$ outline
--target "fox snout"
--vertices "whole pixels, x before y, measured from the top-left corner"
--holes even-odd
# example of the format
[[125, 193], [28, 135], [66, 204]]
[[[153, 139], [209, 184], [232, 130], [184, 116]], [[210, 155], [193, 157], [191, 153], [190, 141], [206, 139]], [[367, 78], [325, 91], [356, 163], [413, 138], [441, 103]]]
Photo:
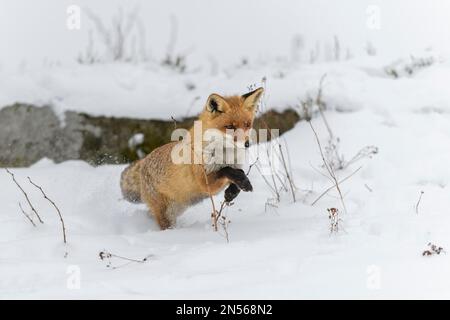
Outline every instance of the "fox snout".
[[245, 148], [249, 148], [250, 146], [250, 132], [247, 130], [244, 131], [239, 129], [230, 134], [234, 137], [233, 138], [234, 142], [239, 142], [244, 144]]
[[[250, 143], [249, 139], [250, 141], [249, 137], [246, 137], [244, 143], [245, 148], [249, 148], [250, 147]], [[238, 136], [234, 136], [234, 142], [238, 142], [243, 140], [240, 140]]]

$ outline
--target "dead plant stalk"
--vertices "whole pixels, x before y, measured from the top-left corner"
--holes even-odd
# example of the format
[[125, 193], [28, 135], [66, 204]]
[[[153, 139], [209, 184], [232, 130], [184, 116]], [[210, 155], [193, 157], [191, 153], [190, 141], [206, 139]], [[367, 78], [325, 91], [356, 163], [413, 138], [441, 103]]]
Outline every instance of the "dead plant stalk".
[[66, 230], [64, 220], [60, 211], [58, 207], [53, 200], [50, 199], [46, 194], [42, 188], [42, 187], [36, 184], [32, 181], [30, 177], [27, 177], [30, 183], [38, 189], [39, 189], [45, 199], [49, 202], [50, 202], [57, 212], [58, 215], [61, 223], [62, 228], [63, 240], [65, 244], [67, 243], [66, 232]]
[[335, 187], [339, 195], [341, 203], [345, 213], [347, 213], [347, 211], [343, 197], [339, 184], [339, 180], [337, 178], [333, 168], [332, 168], [326, 160], [323, 151], [318, 135], [311, 122], [309, 120], [308, 122], [314, 134], [316, 141], [318, 145], [322, 160], [325, 167], [329, 175], [330, 180], [334, 183], [334, 187]]
[[15, 178], [15, 175], [7, 168], [4, 169], [8, 172], [7, 173], [11, 175], [13, 181], [21, 191], [25, 197], [26, 200], [31, 209], [38, 219], [40, 223], [44, 223], [37, 211], [32, 204], [28, 196], [28, 195], [17, 181]]

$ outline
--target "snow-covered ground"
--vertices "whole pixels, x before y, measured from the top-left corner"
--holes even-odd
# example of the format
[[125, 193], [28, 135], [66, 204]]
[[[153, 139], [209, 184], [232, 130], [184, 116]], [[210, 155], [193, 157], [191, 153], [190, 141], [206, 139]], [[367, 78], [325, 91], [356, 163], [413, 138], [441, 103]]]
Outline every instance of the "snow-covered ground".
[[[160, 231], [144, 206], [130, 204], [121, 199], [118, 181], [123, 166], [91, 167], [83, 162], [71, 161], [56, 165], [44, 159], [30, 168], [12, 170], [26, 190], [46, 223], [33, 227], [20, 212], [18, 201], [26, 207], [26, 202], [5, 171], [0, 171], [0, 218], [0, 297], [17, 298], [359, 298], [450, 298], [450, 256], [446, 254], [423, 257], [422, 253], [429, 242], [450, 249], [449, 183], [450, 93], [445, 87], [450, 80], [450, 65], [445, 59], [408, 77], [393, 79], [384, 75], [374, 58], [346, 62], [299, 66], [288, 71], [287, 80], [271, 80], [265, 69], [258, 72], [268, 77], [267, 100], [279, 93], [275, 100], [282, 106], [315, 90], [322, 74], [326, 72], [323, 96], [329, 107], [326, 116], [336, 136], [340, 138], [340, 151], [348, 159], [367, 144], [377, 146], [380, 152], [371, 159], [363, 159], [337, 174], [342, 179], [362, 165], [361, 170], [341, 185], [348, 212], [344, 213], [336, 192], [332, 191], [312, 207], [311, 202], [332, 183], [320, 173], [321, 157], [313, 134], [307, 122], [301, 122], [284, 136], [289, 146], [298, 202], [294, 203], [289, 193], [283, 193], [277, 209], [264, 204], [272, 195], [257, 170], [252, 169], [250, 177], [254, 187], [254, 193], [241, 193], [232, 207], [227, 208], [230, 242], [212, 230], [210, 223], [210, 203], [205, 201], [189, 209], [179, 220], [175, 230]], [[27, 175], [43, 186], [48, 195], [59, 205], [67, 227], [68, 245], [63, 246], [59, 220], [55, 211], [27, 181]], [[114, 270], [98, 257], [103, 250], [137, 260], [151, 255], [146, 263], [132, 263]], [[331, 235], [327, 209], [333, 207], [340, 208], [341, 230]], [[322, 144], [326, 145], [327, 131], [320, 117], [315, 117], [312, 123], [321, 138]], [[121, 266], [125, 261], [112, 259], [112, 266]], [[417, 212], [415, 208], [422, 190], [424, 191]]]

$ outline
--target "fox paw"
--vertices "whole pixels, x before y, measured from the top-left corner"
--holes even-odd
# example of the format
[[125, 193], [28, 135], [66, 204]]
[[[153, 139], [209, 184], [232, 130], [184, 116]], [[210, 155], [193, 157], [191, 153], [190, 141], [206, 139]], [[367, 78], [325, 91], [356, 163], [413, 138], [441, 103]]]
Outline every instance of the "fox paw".
[[240, 192], [240, 190], [237, 185], [232, 183], [225, 191], [224, 197], [226, 202], [230, 202], [236, 198]]
[[247, 176], [242, 169], [237, 169], [229, 167], [226, 167], [219, 170], [219, 176], [224, 176], [228, 178], [235, 184], [239, 187], [238, 188], [246, 192], [251, 191], [253, 191], [253, 188]]
[[238, 186], [242, 191], [246, 192], [253, 191], [253, 188], [248, 178], [246, 178], [239, 181], [236, 181], [238, 185]]

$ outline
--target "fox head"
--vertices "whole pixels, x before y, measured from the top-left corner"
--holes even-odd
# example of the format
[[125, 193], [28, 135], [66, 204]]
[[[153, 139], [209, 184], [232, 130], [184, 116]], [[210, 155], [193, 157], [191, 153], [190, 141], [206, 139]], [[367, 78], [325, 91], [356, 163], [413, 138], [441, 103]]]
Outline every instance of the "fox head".
[[264, 89], [260, 87], [260, 88], [240, 96], [230, 96], [224, 97], [214, 93], [209, 96], [204, 109], [200, 116], [204, 129], [216, 129], [220, 131], [225, 135], [233, 137], [234, 141], [243, 141], [247, 148], [250, 144], [250, 136], [249, 134], [252, 127], [255, 116], [258, 103], [263, 93]]

